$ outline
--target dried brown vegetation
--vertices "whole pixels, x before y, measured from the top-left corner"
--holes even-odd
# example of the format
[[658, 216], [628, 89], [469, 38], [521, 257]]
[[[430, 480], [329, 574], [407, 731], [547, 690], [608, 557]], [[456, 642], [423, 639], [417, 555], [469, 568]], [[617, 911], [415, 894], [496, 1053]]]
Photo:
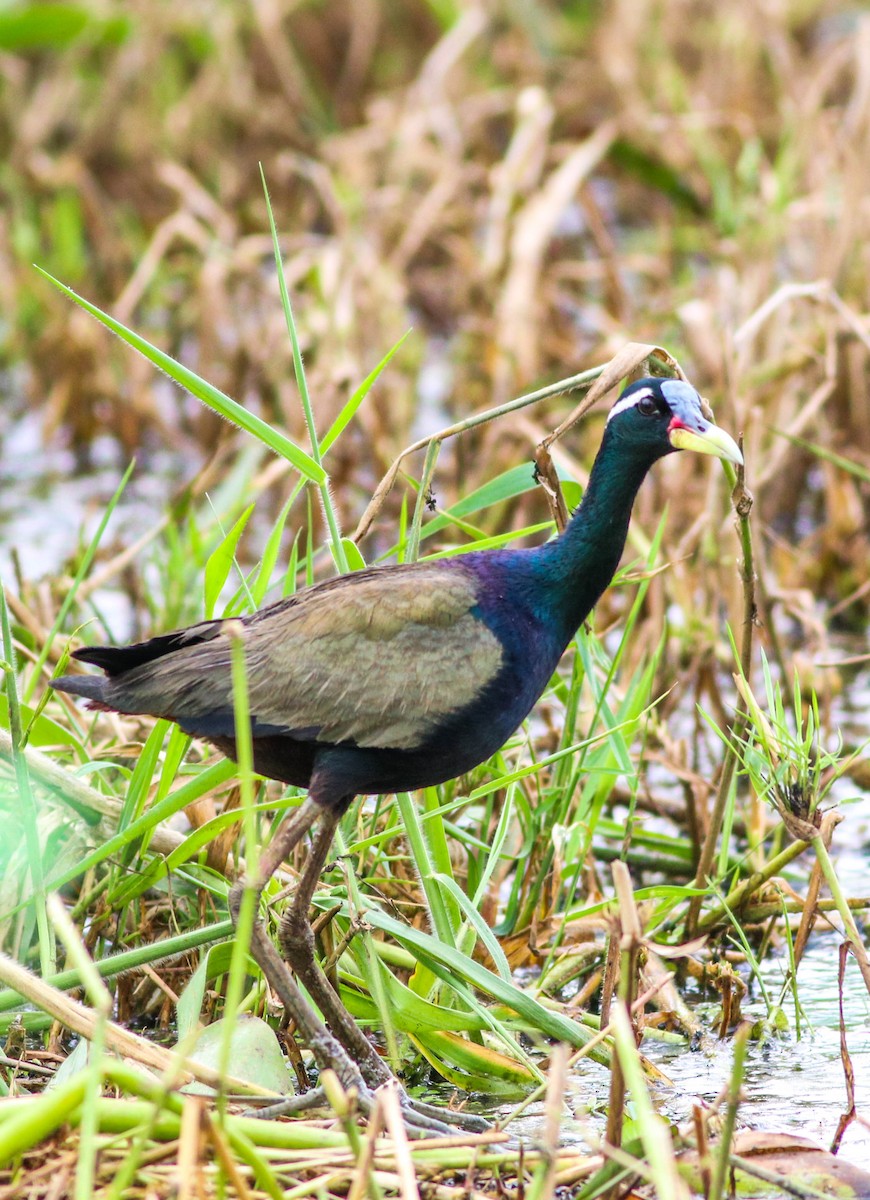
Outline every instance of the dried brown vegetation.
[[[327, 459], [343, 529], [353, 530], [384, 471], [413, 439], [611, 358], [629, 340], [668, 346], [728, 429], [745, 437], [761, 640], [773, 660], [793, 658], [823, 701], [835, 686], [831, 632], [866, 629], [870, 431], [870, 19], [856, 3], [781, 0], [756, 5], [677, 0], [512, 4], [411, 0], [267, 0], [249, 5], [131, 2], [122, 11], [92, 6], [80, 31], [57, 47], [7, 45], [1, 23], [0, 297], [4, 398], [0, 442], [27, 408], [38, 408], [46, 442], [73, 445], [86, 471], [99, 438], [150, 472], [166, 446], [185, 455], [185, 481], [202, 491], [226, 474], [242, 438], [189, 398], [164, 388], [155, 373], [33, 273], [38, 264], [304, 443], [305, 431], [275, 274], [258, 166], [265, 168], [320, 430], [410, 325], [414, 328]], [[736, 705], [724, 619], [740, 634], [743, 600], [723, 474], [685, 454], [657, 468], [638, 499], [630, 552], [642, 560], [667, 505], [661, 554], [610, 696], [621, 700], [626, 682], [675, 617], [650, 695], [678, 684], [647, 722], [640, 780], [608, 797], [631, 817], [571, 875], [576, 842], [543, 835], [524, 841], [511, 929], [502, 942], [511, 967], [550, 962], [552, 993], [588, 975], [575, 1001], [585, 1006], [614, 966], [599, 962], [605, 917], [567, 919], [566, 895], [594, 901], [609, 888], [603, 859], [622, 853], [636, 876], [690, 882], [713, 806], [721, 747], [701, 721], [679, 740], [659, 718], [697, 698], [725, 728]], [[568, 396], [480, 426], [446, 443], [432, 483], [440, 509], [524, 460], [574, 404]], [[398, 833], [359, 875], [388, 911], [424, 928], [418, 876]], [[21, 588], [8, 596], [25, 662], [46, 639], [68, 581]], [[120, 537], [78, 591], [80, 601], [120, 576], [148, 633], [153, 577], [146, 581], [136, 552], [114, 560]], [[488, 534], [545, 521], [550, 513], [540, 488], [472, 516]], [[146, 723], [102, 715], [86, 736], [91, 753], [116, 760], [148, 738]], [[592, 413], [553, 449], [556, 462], [581, 481], [600, 437], [601, 413]], [[555, 764], [524, 781], [530, 811], [542, 811], [566, 779], [565, 813], [576, 816], [583, 784]], [[633, 839], [647, 809], [685, 830], [686, 856], [669, 859]], [[135, 893], [116, 938], [163, 934], [166, 902]], [[552, 693], [527, 738], [537, 757], [559, 748], [565, 722], [563, 696]], [[362, 545], [369, 562], [396, 540], [404, 488], [395, 487]], [[162, 628], [200, 615], [189, 581], [183, 569], [156, 621]], [[742, 786], [735, 835], [771, 830], [765, 795]], [[288, 470], [272, 464], [257, 478], [264, 508], [274, 514], [289, 494]], [[635, 589], [611, 589], [595, 614], [599, 631], [616, 625], [631, 605]], [[783, 897], [757, 891], [741, 915], [766, 926], [765, 947]], [[360, 845], [396, 818], [388, 808], [358, 815]], [[491, 839], [504, 793], [480, 800], [480, 842]], [[334, 1194], [362, 1194], [362, 1169], [334, 1177]], [[474, 854], [458, 842], [455, 875], [467, 884]], [[503, 896], [494, 885], [482, 908], [491, 925]], [[656, 794], [662, 767], [683, 793]], [[449, 1200], [460, 1191], [447, 1176], [432, 1192]], [[90, 910], [91, 932], [102, 935], [105, 912]], [[701, 931], [726, 927], [718, 906]], [[287, 528], [307, 524], [303, 497]], [[419, 478], [422, 456], [405, 464]]]
[[[384, 466], [424, 423], [435, 426], [606, 358], [628, 338], [668, 344], [718, 408], [722, 422], [745, 431], [750, 469], [781, 610], [807, 623], [815, 592], [850, 619], [865, 611], [866, 484], [782, 436], [795, 434], [868, 466], [868, 166], [870, 25], [858, 9], [836, 4], [727, 5], [719, 10], [689, 2], [537, 7], [532, 18], [496, 5], [469, 5], [442, 28], [435, 7], [371, 1], [358, 4], [229, 6], [217, 17], [197, 3], [129, 5], [121, 24], [93, 15], [87, 33], [62, 50], [7, 54], [3, 103], [8, 131], [0, 255], [8, 357], [29, 356], [28, 402], [44, 406], [46, 435], [86, 442], [107, 428], [128, 450], [182, 437], [211, 447], [220, 427], [188, 401], [156, 402], [153, 374], [33, 277], [32, 258], [208, 375], [217, 385], [303, 434], [289, 352], [270, 263], [257, 165], [262, 160], [271, 188], [317, 411], [324, 428], [352, 388], [410, 324], [416, 333], [383, 377], [330, 466], [350, 525]], [[552, 410], [469, 434], [439, 471], [438, 492], [448, 499], [522, 456], [557, 415]], [[664, 500], [705, 502], [683, 466], [646, 493], [644, 521]], [[584, 458], [597, 437], [594, 420], [573, 445]], [[672, 551], [687, 551], [697, 531], [684, 527]]]

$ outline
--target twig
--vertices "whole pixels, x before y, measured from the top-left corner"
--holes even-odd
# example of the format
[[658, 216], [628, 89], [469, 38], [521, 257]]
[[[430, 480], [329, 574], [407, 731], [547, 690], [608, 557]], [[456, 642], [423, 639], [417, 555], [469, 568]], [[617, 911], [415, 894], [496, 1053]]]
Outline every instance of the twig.
[[545, 491], [556, 526], [561, 532], [567, 524], [569, 516], [549, 448], [578, 422], [598, 401], [625, 378], [639, 377], [650, 371], [652, 362], [685, 378], [679, 363], [662, 347], [632, 342], [626, 344], [602, 370], [588, 393], [556, 429], [544, 438], [536, 448], [535, 463], [537, 476]]
[[427, 449], [427, 464], [423, 485], [419, 489], [413, 527], [419, 529], [428, 488], [440, 444], [471, 429], [554, 396], [580, 389], [587, 389], [601, 377], [606, 376], [608, 382], [594, 391], [542, 444], [546, 446], [563, 435], [596, 400], [642, 362], [648, 360], [666, 371], [674, 371], [683, 378], [683, 372], [671, 355], [661, 347], [629, 342], [609, 363], [594, 367], [498, 406], [470, 416], [408, 446], [399, 454], [379, 483], [353, 534], [353, 541], [359, 543], [369, 530], [397, 479], [403, 462], [410, 454]]
[[[736, 515], [742, 550], [741, 579], [743, 587], [743, 622], [741, 634], [740, 664], [743, 677], [748, 679], [751, 668], [754, 623], [756, 619], [755, 578], [752, 539], [749, 518], [754, 498], [745, 484], [745, 469], [742, 465], [737, 468], [736, 484], [732, 492], [732, 502]], [[745, 706], [741, 705], [733, 723], [718, 788], [692, 887], [699, 889], [706, 888], [712, 867], [738, 759], [737, 749], [747, 729], [749, 715]], [[691, 938], [697, 935], [703, 897], [699, 895], [691, 899], [686, 922], [686, 937]]]

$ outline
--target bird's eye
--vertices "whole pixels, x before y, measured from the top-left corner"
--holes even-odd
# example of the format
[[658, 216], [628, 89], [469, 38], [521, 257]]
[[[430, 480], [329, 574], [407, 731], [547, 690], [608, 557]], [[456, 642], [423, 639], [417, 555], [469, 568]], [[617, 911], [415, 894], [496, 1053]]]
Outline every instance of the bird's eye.
[[643, 397], [638, 401], [637, 408], [640, 413], [646, 416], [650, 416], [656, 414], [658, 410], [655, 400], [652, 396], [648, 395]]

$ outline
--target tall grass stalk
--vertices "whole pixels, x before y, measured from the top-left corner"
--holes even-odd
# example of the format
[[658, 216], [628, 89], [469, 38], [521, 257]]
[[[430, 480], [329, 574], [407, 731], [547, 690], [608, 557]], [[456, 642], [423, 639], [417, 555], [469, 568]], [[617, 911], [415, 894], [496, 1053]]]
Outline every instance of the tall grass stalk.
[[[751, 673], [754, 626], [757, 618], [756, 597], [756, 578], [751, 524], [749, 519], [753, 504], [753, 498], [745, 483], [745, 470], [742, 465], [736, 469], [723, 461], [722, 467], [733, 488], [732, 500], [741, 541], [742, 557], [740, 572], [743, 604], [739, 660], [741, 673], [744, 679], [748, 679]], [[738, 760], [737, 751], [732, 748], [725, 756], [705, 837], [700, 851], [693, 886], [700, 890], [708, 885], [726, 814], [733, 801], [732, 787]], [[686, 933], [689, 938], [696, 936], [703, 898], [699, 894], [690, 901], [686, 923]], [[735, 717], [732, 727], [732, 747], [744, 737], [749, 722], [749, 715], [742, 707]]]
[[272, 239], [281, 299], [292, 348], [294, 368], [308, 433], [312, 459], [322, 471], [322, 478], [318, 480], [321, 504], [330, 534], [330, 546], [338, 571], [343, 574], [349, 570], [348, 560], [329, 486], [328, 477], [323, 469], [321, 450], [302, 358], [302, 354], [284, 273], [279, 241], [265, 176], [261, 165], [260, 172]]
[[103, 1086], [106, 1024], [111, 1013], [112, 999], [102, 979], [95, 969], [65, 908], [57, 896], [53, 894], [47, 901], [47, 909], [54, 928], [84, 982], [90, 1003], [96, 1012], [94, 1030], [88, 1045], [89, 1061], [85, 1071], [86, 1089], [82, 1098], [79, 1150], [76, 1167], [75, 1194], [76, 1200], [90, 1200], [94, 1193], [98, 1138], [97, 1102]]
[[[236, 1016], [243, 995], [253, 926], [258, 917], [257, 909], [258, 897], [257, 888], [259, 853], [254, 804], [253, 771], [253, 751], [245, 653], [244, 629], [240, 622], [230, 622], [232, 684], [237, 762], [246, 855], [245, 873], [225, 994], [225, 1019], [219, 1057], [219, 1068], [222, 1078], [228, 1076]], [[226, 1118], [226, 1094], [222, 1088], [219, 1098], [219, 1111], [222, 1121]]]
[[0, 627], [3, 649], [2, 673], [9, 716], [11, 751], [19, 802], [22, 808], [28, 867], [32, 885], [31, 901], [37, 928], [41, 971], [46, 975], [53, 973], [56, 968], [54, 941], [50, 934], [46, 909], [47, 893], [43, 870], [42, 854], [37, 825], [37, 809], [30, 780], [25, 754], [24, 734], [17, 688], [16, 655], [13, 643], [4, 589], [0, 579]]
[[714, 1149], [714, 1165], [709, 1200], [723, 1200], [730, 1163], [730, 1158], [738, 1108], [745, 1070], [747, 1047], [751, 1030], [749, 1024], [743, 1024], [733, 1039], [733, 1062], [728, 1087], [726, 1107], [718, 1144]]
[[29, 703], [40, 680], [42, 670], [54, 645], [54, 637], [63, 627], [75, 601], [78, 586], [87, 577], [107, 526], [126, 488], [135, 467], [135, 459], [127, 467], [114, 493], [103, 512], [94, 535], [84, 552], [78, 564], [72, 583], [60, 605], [53, 623], [45, 638], [44, 642], [30, 673], [29, 680], [23, 691], [23, 700]]
[[669, 1129], [662, 1118], [656, 1112], [651, 1099], [639, 1058], [629, 1012], [621, 999], [615, 1006], [612, 1017], [616, 1050], [634, 1110], [634, 1117], [649, 1168], [649, 1178], [654, 1185], [661, 1200], [689, 1200], [689, 1189], [678, 1172], [674, 1148]]

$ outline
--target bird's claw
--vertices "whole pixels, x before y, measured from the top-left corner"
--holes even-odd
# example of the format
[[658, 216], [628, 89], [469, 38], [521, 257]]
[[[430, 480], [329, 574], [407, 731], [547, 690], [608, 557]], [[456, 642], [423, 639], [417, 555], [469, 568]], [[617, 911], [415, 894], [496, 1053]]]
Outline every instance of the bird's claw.
[[453, 1133], [457, 1129], [467, 1132], [482, 1133], [491, 1129], [490, 1122], [480, 1115], [466, 1112], [457, 1109], [443, 1108], [409, 1096], [405, 1091], [400, 1089], [400, 1100], [403, 1110], [410, 1109], [419, 1117], [433, 1120], [445, 1127], [446, 1132]]
[[[483, 1117], [454, 1110], [444, 1109], [413, 1098], [396, 1082], [403, 1121], [409, 1137], [415, 1138], [452, 1135], [458, 1129], [469, 1132], [485, 1132], [491, 1127]], [[302, 1094], [288, 1097], [262, 1108], [248, 1110], [242, 1115], [264, 1120], [285, 1116], [292, 1116], [330, 1104], [329, 1089], [321, 1085]], [[353, 1098], [357, 1110], [367, 1117], [371, 1116], [377, 1104], [380, 1088], [372, 1089], [359, 1076], [351, 1081], [338, 1078], [345, 1096]]]
[[298, 1115], [311, 1109], [321, 1107], [327, 1104], [325, 1090], [321, 1087], [316, 1087], [297, 1095], [287, 1096], [276, 1102], [260, 1108], [247, 1109], [242, 1113], [243, 1117], [264, 1120], [276, 1119], [281, 1116], [291, 1116]]

